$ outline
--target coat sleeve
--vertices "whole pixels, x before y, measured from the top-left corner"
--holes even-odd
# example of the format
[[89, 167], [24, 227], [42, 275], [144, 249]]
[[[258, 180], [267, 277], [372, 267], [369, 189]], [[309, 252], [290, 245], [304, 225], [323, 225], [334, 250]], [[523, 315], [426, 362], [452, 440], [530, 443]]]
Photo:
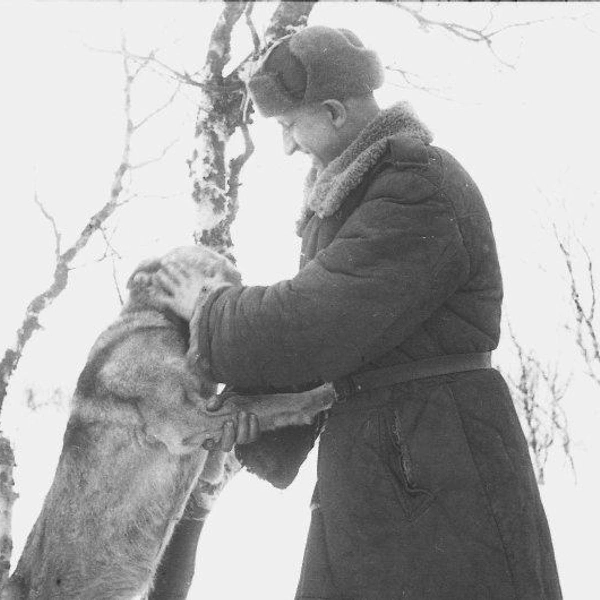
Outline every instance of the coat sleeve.
[[216, 380], [242, 388], [284, 387], [314, 381], [330, 381], [347, 374], [398, 345], [463, 283], [468, 275], [469, 261], [452, 205], [435, 193], [418, 201], [380, 196], [365, 202], [354, 211], [328, 247], [319, 252], [294, 278], [266, 287], [259, 286], [231, 288], [213, 293], [203, 308], [192, 336], [197, 336], [198, 354]]

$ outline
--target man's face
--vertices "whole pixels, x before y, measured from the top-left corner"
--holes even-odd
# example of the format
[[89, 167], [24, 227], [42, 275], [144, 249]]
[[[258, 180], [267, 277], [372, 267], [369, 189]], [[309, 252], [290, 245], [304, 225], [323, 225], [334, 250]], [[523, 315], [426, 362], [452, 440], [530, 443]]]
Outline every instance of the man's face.
[[298, 107], [275, 118], [281, 126], [282, 130], [284, 152], [289, 155], [297, 151], [305, 153], [311, 156], [317, 168], [322, 169], [341, 153], [339, 131], [333, 124], [330, 112], [325, 105], [321, 104]]

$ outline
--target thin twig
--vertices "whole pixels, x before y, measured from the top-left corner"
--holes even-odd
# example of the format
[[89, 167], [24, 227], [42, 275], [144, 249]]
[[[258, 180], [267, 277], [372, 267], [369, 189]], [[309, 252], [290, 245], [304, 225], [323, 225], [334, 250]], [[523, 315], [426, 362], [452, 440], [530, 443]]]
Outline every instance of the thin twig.
[[181, 89], [182, 82], [178, 82], [178, 84], [173, 92], [169, 98], [161, 105], [147, 115], [137, 123], [133, 127], [134, 131], [139, 129], [144, 126], [147, 122], [155, 117], [162, 112], [172, 104], [175, 98]]
[[121, 255], [112, 243], [112, 239], [117, 229], [113, 229], [113, 231], [109, 237], [106, 230], [106, 227], [102, 226], [99, 229], [99, 230], [105, 242], [105, 250], [103, 256], [97, 262], [101, 262], [109, 256], [113, 257], [115, 256], [122, 260]]
[[597, 333], [595, 320], [596, 294], [593, 263], [589, 251], [585, 250], [587, 264], [586, 269], [588, 276], [589, 291], [591, 299], [590, 308], [586, 310], [583, 301], [581, 287], [575, 272], [572, 254], [566, 243], [559, 234], [557, 226], [555, 222], [553, 226], [555, 238], [562, 256], [567, 273], [570, 289], [570, 298], [574, 309], [575, 327], [570, 329], [575, 334], [575, 342], [584, 360], [588, 376], [600, 386], [600, 340]]
[[[134, 71], [132, 75], [134, 78], [138, 77], [141, 72], [152, 62], [159, 62], [155, 59], [155, 55], [158, 49], [153, 49], [145, 58], [141, 57], [138, 61], [138, 68]], [[131, 58], [131, 53], [128, 52], [128, 54]]]
[[562, 405], [562, 401], [570, 384], [571, 376], [560, 382], [558, 365], [544, 367], [531, 350], [526, 350], [518, 340], [510, 323], [508, 323], [509, 332], [518, 360], [517, 376], [507, 373], [506, 378], [511, 388], [517, 409], [522, 418], [524, 429], [534, 464], [538, 481], [543, 484], [545, 473], [545, 468], [551, 448], [558, 440], [575, 476], [576, 476], [574, 461], [571, 451], [571, 443], [566, 414]]
[[60, 233], [55, 221], [35, 195], [34, 199], [42, 212], [52, 225], [55, 238], [55, 252], [56, 258], [52, 282], [49, 287], [33, 298], [29, 303], [13, 344], [6, 349], [0, 363], [0, 411], [6, 395], [11, 377], [19, 363], [26, 345], [34, 333], [41, 327], [40, 316], [44, 309], [53, 303], [67, 286], [70, 272], [73, 268], [73, 261], [84, 249], [93, 235], [100, 230], [117, 209], [128, 200], [122, 197], [127, 178], [131, 177], [131, 168], [130, 160], [132, 137], [135, 130], [132, 119], [132, 87], [141, 69], [132, 69], [131, 60], [124, 35], [120, 43], [125, 86], [123, 98], [125, 118], [125, 127], [121, 159], [115, 171], [106, 203], [90, 217], [72, 244], [63, 250], [60, 244]]
[[512, 29], [531, 26], [547, 22], [552, 18], [530, 20], [516, 23], [512, 23], [495, 29], [490, 29], [494, 17], [493, 12], [490, 12], [490, 17], [484, 27], [480, 28], [476, 28], [468, 26], [452, 21], [437, 20], [424, 15], [422, 7], [418, 9], [414, 8], [414, 4], [401, 1], [392, 2], [393, 6], [409, 14], [418, 24], [423, 29], [427, 31], [436, 28], [442, 30], [463, 40], [469, 42], [480, 43], [486, 46], [490, 52], [502, 65], [511, 69], [515, 69], [515, 65], [508, 62], [498, 55], [493, 45], [494, 38], [500, 34]]
[[112, 258], [112, 275], [113, 281], [117, 294], [120, 305], [123, 306], [124, 304], [124, 298], [119, 284], [116, 266], [116, 261], [114, 255]]
[[50, 223], [53, 231], [55, 242], [55, 258], [57, 261], [60, 256], [61, 252], [61, 234], [57, 226], [56, 222], [54, 218], [47, 210], [41, 201], [39, 200], [37, 190], [34, 190], [34, 201], [38, 206], [43, 215]]
[[397, 65], [387, 65], [385, 69], [390, 72], [400, 75], [409, 88], [415, 89], [429, 94], [444, 100], [450, 101], [454, 99], [445, 94], [438, 88], [436, 88], [428, 84], [423, 83], [419, 75], [402, 68]]
[[147, 166], [158, 162], [163, 159], [166, 155], [175, 145], [179, 141], [179, 137], [170, 142], [167, 146], [165, 146], [159, 155], [153, 158], [129, 166], [131, 170], [138, 170]]
[[[152, 50], [149, 54], [143, 55], [131, 52], [127, 50], [125, 56], [136, 63], [138, 67], [134, 74], [137, 76], [142, 69], [148, 66], [153, 66], [155, 71], [161, 74], [166, 75], [171, 79], [190, 85], [195, 86], [202, 87], [203, 84], [199, 81], [194, 79], [190, 74], [184, 71], [182, 72], [177, 70], [160, 60], [156, 56], [157, 50]], [[92, 51], [100, 53], [123, 56], [123, 49], [103, 48], [96, 47], [83, 42], [84, 46]]]
[[[589, 316], [591, 322], [594, 319], [597, 300], [596, 293], [596, 288], [594, 270], [592, 259], [589, 251], [582, 241], [578, 240], [581, 249], [585, 255], [586, 259], [586, 267], [588, 276], [589, 286], [591, 297], [591, 303], [589, 311]], [[600, 355], [597, 354], [597, 358], [600, 359]]]
[[315, 1], [304, 1], [292, 2], [280, 1], [272, 16], [264, 37], [265, 47], [269, 47], [273, 42], [290, 33], [306, 25], [309, 16], [316, 3]]

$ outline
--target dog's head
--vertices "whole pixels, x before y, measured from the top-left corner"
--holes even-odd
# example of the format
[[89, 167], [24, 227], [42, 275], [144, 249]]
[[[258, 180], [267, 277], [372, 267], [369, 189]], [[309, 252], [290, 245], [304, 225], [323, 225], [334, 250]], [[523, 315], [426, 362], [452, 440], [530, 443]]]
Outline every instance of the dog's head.
[[130, 302], [135, 306], [140, 306], [156, 308], [155, 296], [157, 289], [153, 275], [166, 263], [175, 263], [201, 274], [205, 281], [205, 285], [209, 291], [228, 285], [241, 285], [241, 276], [231, 261], [214, 251], [199, 245], [177, 247], [160, 258], [148, 259], [139, 264], [128, 280], [127, 287], [130, 293]]

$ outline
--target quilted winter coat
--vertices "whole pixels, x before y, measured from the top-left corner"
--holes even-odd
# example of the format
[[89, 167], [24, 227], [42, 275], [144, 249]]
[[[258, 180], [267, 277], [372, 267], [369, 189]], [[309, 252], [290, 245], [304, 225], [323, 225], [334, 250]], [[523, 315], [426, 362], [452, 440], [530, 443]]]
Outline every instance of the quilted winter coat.
[[[300, 389], [378, 368], [428, 358], [493, 350], [498, 344], [502, 294], [501, 278], [490, 220], [478, 188], [468, 174], [448, 152], [432, 145], [431, 134], [404, 103], [382, 112], [342, 155], [310, 179], [301, 228], [303, 239], [301, 268], [295, 278], [266, 287], [230, 288], [212, 295], [192, 324], [200, 358], [207, 362], [215, 379], [247, 392]], [[320, 435], [317, 483], [312, 506], [312, 519], [297, 599], [413, 600], [555, 600], [561, 596], [551, 540], [527, 448], [506, 384], [498, 371], [489, 368], [416, 380], [357, 393], [331, 410]], [[291, 428], [237, 449], [243, 463], [281, 488], [289, 483], [315, 440], [315, 428]]]

